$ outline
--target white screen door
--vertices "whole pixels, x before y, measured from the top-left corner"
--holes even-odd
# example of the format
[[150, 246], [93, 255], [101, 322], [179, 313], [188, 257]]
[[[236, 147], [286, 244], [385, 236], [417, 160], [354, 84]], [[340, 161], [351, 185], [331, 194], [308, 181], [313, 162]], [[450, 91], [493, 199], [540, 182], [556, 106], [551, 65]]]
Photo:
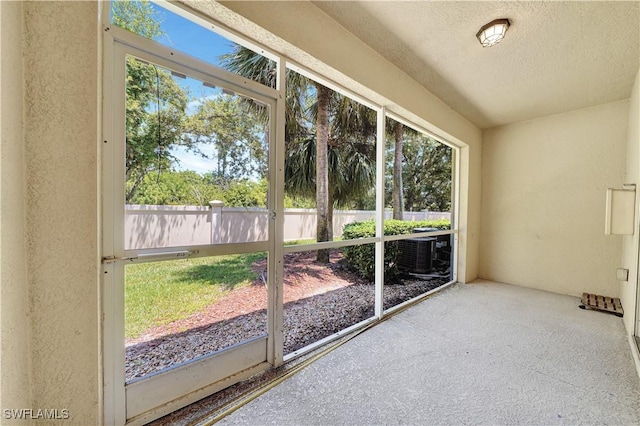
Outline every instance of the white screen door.
[[107, 136], [104, 145], [104, 198], [105, 346], [108, 352], [105, 382], [117, 391], [108, 401], [125, 416], [116, 422], [133, 419], [155, 408], [211, 386], [239, 372], [258, 371], [274, 364], [276, 347], [274, 338], [275, 278], [274, 274], [275, 180], [270, 176], [275, 168], [274, 150], [276, 91], [199, 62], [177, 61], [114, 41], [111, 91], [105, 94]]

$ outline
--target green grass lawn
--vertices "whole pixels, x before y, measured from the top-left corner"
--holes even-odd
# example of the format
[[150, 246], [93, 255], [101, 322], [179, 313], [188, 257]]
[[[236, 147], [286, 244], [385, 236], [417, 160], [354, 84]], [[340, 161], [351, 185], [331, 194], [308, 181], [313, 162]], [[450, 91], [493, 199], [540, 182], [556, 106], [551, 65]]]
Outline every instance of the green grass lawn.
[[126, 265], [125, 270], [125, 334], [127, 338], [137, 337], [153, 326], [164, 325], [176, 320], [183, 319], [213, 303], [234, 289], [249, 285], [257, 276], [251, 269], [252, 263], [265, 257], [265, 253], [245, 254], [176, 260], [170, 261]]

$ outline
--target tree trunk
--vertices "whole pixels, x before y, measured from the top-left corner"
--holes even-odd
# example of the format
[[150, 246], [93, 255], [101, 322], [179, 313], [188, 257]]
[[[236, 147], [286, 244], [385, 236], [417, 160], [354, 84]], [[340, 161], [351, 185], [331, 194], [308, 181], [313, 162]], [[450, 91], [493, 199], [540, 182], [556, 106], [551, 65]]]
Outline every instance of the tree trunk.
[[[328, 113], [330, 94], [330, 90], [316, 82], [317, 96], [317, 103], [318, 107], [316, 129], [316, 198], [317, 220], [317, 242], [330, 241], [330, 227], [328, 181], [328, 146], [329, 126]], [[329, 252], [326, 248], [317, 252], [317, 262], [329, 263]]]
[[327, 213], [328, 221], [328, 241], [333, 241], [333, 223], [334, 203], [333, 190], [331, 186], [329, 186], [328, 191], [328, 209]]
[[403, 220], [403, 186], [402, 171], [403, 149], [403, 125], [397, 121], [394, 126], [395, 150], [394, 156], [393, 177], [392, 199], [393, 219]]
[[[136, 178], [136, 179], [132, 187], [126, 192], [125, 199], [125, 203], [130, 203], [136, 193], [137, 193], [139, 186], [142, 182], [146, 174], [147, 173], [140, 173]], [[127, 172], [128, 174], [127, 179], [124, 181], [126, 182], [130, 179], [130, 174], [131, 173]]]

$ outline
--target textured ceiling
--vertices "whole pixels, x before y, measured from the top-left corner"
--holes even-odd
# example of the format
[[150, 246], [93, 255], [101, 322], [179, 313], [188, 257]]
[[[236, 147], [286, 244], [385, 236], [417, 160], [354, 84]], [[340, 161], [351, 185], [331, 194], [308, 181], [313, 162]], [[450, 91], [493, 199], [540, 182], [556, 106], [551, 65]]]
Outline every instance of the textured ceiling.
[[[477, 126], [485, 128], [582, 108], [628, 98], [640, 63], [640, 1], [616, 2], [583, 2], [579, 1], [545, 2], [414, 1], [410, 2], [382, 1], [313, 1], [314, 4]], [[511, 27], [502, 43], [490, 48], [482, 48], [475, 36], [476, 30], [491, 20], [505, 17], [511, 20]]]

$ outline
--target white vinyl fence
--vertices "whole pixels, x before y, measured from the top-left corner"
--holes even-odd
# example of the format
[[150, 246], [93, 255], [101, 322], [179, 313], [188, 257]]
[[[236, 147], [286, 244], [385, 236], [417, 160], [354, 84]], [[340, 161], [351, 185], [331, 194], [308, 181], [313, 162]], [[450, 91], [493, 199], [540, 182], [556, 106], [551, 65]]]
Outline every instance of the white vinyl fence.
[[[261, 208], [235, 208], [225, 207], [221, 201], [212, 201], [209, 207], [191, 206], [127, 205], [125, 211], [125, 249], [156, 248], [195, 245], [264, 241], [268, 239], [268, 210]], [[286, 209], [284, 221], [284, 241], [315, 239], [316, 233], [316, 209]], [[344, 225], [351, 222], [374, 219], [375, 211], [343, 210], [335, 210], [333, 219], [334, 237], [341, 236]], [[404, 212], [404, 220], [450, 219], [450, 212]], [[392, 211], [387, 211], [386, 217], [391, 218]]]

